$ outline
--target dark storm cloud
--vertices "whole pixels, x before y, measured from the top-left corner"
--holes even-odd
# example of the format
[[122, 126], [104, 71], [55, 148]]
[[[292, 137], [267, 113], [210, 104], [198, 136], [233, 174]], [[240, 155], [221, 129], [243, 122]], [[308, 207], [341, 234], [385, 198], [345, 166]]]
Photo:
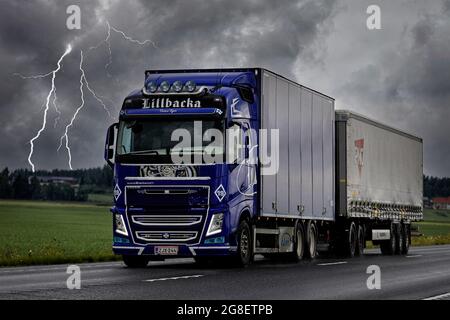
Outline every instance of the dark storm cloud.
[[[27, 167], [28, 143], [42, 123], [42, 105], [50, 88], [50, 79], [24, 80], [12, 75], [16, 72], [24, 74], [46, 73], [52, 69], [68, 43], [73, 43], [73, 51], [66, 58], [56, 80], [59, 107], [62, 113], [58, 127], [53, 126], [57, 113], [50, 107], [47, 130], [36, 142], [34, 160], [37, 168], [67, 168], [67, 154], [64, 149], [55, 152], [64, 127], [80, 103], [79, 81], [80, 73], [78, 67], [81, 48], [85, 56], [84, 66], [89, 83], [104, 100], [115, 117], [126, 94], [142, 85], [144, 69], [262, 66], [266, 67], [335, 97], [338, 106], [349, 108], [422, 136], [425, 141], [425, 173], [450, 177], [450, 130], [448, 124], [450, 105], [450, 1], [376, 1], [381, 5], [383, 30], [369, 32], [365, 26], [366, 7], [374, 1], [287, 1], [257, 0], [201, 1], [194, 0], [74, 1], [41, 0], [29, 1], [2, 0], [0, 6], [0, 95], [0, 167]], [[86, 104], [70, 132], [74, 168], [101, 165], [105, 129], [113, 121], [94, 98], [85, 90]], [[112, 62], [106, 69], [109, 59], [107, 44], [101, 42], [106, 36], [106, 21], [137, 40], [153, 40], [157, 47], [129, 43], [118, 33], [111, 31]], [[79, 4], [82, 14], [82, 30], [69, 31], [66, 27], [66, 7], [71, 4]], [[100, 44], [94, 51], [88, 49]]]
[[449, 11], [445, 9], [449, 5], [447, 1], [442, 3], [442, 8], [438, 6], [434, 11], [421, 14], [417, 20], [410, 23], [405, 32], [405, 43], [398, 42], [397, 47], [386, 49], [382, 46], [379, 53], [373, 54], [371, 62], [363, 67], [351, 73], [348, 79], [342, 88], [342, 95], [347, 97], [350, 102], [364, 113], [372, 114], [375, 118], [382, 119], [395, 126], [406, 130], [420, 136], [424, 139], [424, 170], [427, 175], [450, 176], [450, 129], [448, 125], [450, 106], [450, 27]]
[[[50, 78], [35, 80], [23, 80], [12, 74], [42, 74], [54, 69], [56, 62], [69, 42], [73, 44], [73, 51], [64, 59], [61, 72], [56, 77], [58, 103], [62, 116], [57, 127], [52, 126], [57, 115], [50, 105], [47, 129], [36, 142], [33, 160], [37, 168], [67, 167], [67, 155], [63, 147], [58, 154], [56, 148], [65, 126], [80, 103], [79, 81], [80, 73], [79, 69], [80, 49], [84, 50], [86, 76], [92, 88], [102, 96], [115, 117], [125, 95], [132, 90], [142, 86], [144, 69], [258, 66], [265, 66], [292, 77], [292, 65], [301, 56], [315, 57], [310, 48], [322, 32], [322, 28], [333, 13], [334, 1], [209, 1], [102, 1], [9, 1], [1, 2], [0, 19], [0, 36], [1, 88], [2, 102], [0, 107], [1, 123], [0, 166], [21, 167], [28, 166], [29, 141], [40, 127], [42, 122], [42, 106], [50, 88]], [[102, 148], [106, 127], [113, 121], [85, 89], [86, 104], [70, 132], [74, 168], [102, 165]], [[129, 43], [119, 34], [112, 31], [110, 39], [112, 54], [112, 63], [106, 69], [109, 59], [107, 44], [101, 42], [106, 36], [106, 21], [116, 28], [139, 40], [150, 39], [157, 44], [157, 49], [150, 45], [144, 46]], [[71, 4], [79, 4], [82, 14], [82, 30], [69, 31], [66, 27], [66, 7]], [[97, 44], [101, 45], [95, 50], [88, 49]]]

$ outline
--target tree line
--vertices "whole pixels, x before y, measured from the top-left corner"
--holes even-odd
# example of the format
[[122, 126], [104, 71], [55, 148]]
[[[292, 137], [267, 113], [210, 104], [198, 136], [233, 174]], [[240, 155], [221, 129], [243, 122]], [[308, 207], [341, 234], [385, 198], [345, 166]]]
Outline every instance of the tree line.
[[[97, 168], [70, 170], [62, 170], [56, 169], [51, 171], [39, 170], [34, 173], [27, 169], [18, 169], [11, 171], [5, 167], [0, 173], [0, 199], [19, 199], [73, 201], [87, 201], [89, 193], [110, 193], [112, 189], [113, 173], [109, 165], [102, 168]], [[76, 184], [64, 183], [58, 183], [42, 181], [42, 177], [69, 177], [77, 179]]]
[[[3, 169], [0, 174], [0, 199], [23, 199], [46, 200], [81, 201], [87, 201], [89, 193], [112, 193], [113, 173], [111, 168], [105, 165], [104, 167], [86, 169], [68, 170], [61, 170], [57, 169], [49, 171], [44, 170], [40, 170], [34, 173], [26, 169], [18, 169], [11, 171], [7, 168]], [[424, 196], [429, 198], [450, 196], [450, 178], [440, 178], [428, 176], [424, 176], [423, 184], [424, 188]], [[51, 177], [68, 177], [77, 178], [79, 186], [74, 187], [69, 184], [61, 183], [43, 183], [39, 181], [40, 177]]]
[[441, 178], [426, 176], [424, 176], [424, 196], [430, 198], [430, 199], [436, 197], [449, 197], [450, 195], [450, 178]]

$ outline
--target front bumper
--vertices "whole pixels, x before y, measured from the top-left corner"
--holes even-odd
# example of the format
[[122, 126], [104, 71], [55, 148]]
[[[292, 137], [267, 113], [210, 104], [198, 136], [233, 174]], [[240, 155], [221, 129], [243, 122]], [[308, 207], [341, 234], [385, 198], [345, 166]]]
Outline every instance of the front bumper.
[[142, 246], [129, 244], [113, 244], [113, 250], [114, 254], [119, 255], [143, 255], [150, 256], [167, 259], [168, 258], [193, 257], [200, 256], [227, 256], [234, 255], [237, 250], [237, 246], [231, 246], [228, 244], [202, 245], [203, 246], [176, 245], [178, 248], [178, 255], [161, 255], [155, 254], [155, 247], [162, 246], [166, 246], [169, 244], [165, 243], [163, 244], [155, 244]]

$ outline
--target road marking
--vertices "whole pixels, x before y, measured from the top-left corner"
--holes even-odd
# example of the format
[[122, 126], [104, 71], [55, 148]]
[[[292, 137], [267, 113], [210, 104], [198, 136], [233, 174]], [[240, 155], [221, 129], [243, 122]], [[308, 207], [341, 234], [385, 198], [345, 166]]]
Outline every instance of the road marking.
[[407, 255], [406, 258], [413, 258], [420, 257], [423, 255], [418, 254], [416, 255]]
[[177, 280], [182, 279], [197, 278], [205, 276], [203, 275], [188, 275], [184, 276], [172, 277], [163, 278], [151, 279], [145, 280], [143, 281], [150, 282], [164, 281], [171, 280]]
[[446, 298], [450, 298], [450, 292], [448, 293], [447, 293], [435, 296], [429, 297], [422, 300], [442, 300]]
[[337, 265], [343, 264], [347, 264], [349, 262], [345, 261], [339, 261], [339, 262], [323, 263], [318, 264], [316, 265], [322, 266]]

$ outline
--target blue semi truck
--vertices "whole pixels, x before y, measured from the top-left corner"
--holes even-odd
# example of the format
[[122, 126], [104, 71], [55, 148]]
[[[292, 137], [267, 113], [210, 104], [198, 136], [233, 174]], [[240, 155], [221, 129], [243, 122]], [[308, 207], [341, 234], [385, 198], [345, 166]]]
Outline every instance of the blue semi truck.
[[144, 85], [127, 96], [120, 111], [119, 122], [109, 126], [105, 146], [105, 160], [114, 169], [113, 250], [130, 267], [145, 267], [150, 260], [161, 260], [177, 257], [192, 257], [199, 263], [214, 259], [225, 259], [241, 266], [249, 265], [256, 254], [295, 261], [316, 257], [320, 250], [331, 250], [350, 256], [362, 255], [367, 240], [379, 245], [383, 254], [407, 254], [410, 242], [410, 222], [423, 219], [422, 186], [422, 139], [352, 112], [334, 110], [334, 99], [263, 68], [242, 69], [146, 70]]

